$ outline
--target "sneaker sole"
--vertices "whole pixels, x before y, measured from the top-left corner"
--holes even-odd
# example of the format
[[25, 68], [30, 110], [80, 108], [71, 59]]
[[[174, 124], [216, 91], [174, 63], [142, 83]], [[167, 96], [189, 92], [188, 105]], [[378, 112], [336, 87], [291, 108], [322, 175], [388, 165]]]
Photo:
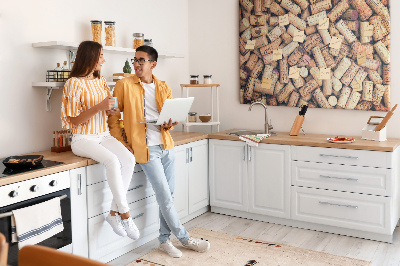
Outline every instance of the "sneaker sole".
[[206, 249], [202, 251], [198, 251], [193, 249], [189, 247], [186, 247], [185, 245], [181, 245], [187, 249], [195, 251], [200, 253], [204, 253], [208, 251], [210, 248], [210, 243], [208, 243], [208, 245], [207, 249]]
[[158, 249], [164, 252], [170, 256], [170, 257], [175, 258], [181, 258], [182, 257], [182, 253], [178, 255], [175, 256], [175, 255], [169, 253], [163, 249], [161, 248]]

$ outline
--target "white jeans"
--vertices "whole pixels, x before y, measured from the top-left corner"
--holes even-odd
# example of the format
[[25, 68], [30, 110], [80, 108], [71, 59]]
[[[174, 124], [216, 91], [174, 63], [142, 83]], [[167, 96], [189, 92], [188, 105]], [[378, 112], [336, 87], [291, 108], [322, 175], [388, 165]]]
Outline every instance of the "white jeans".
[[135, 163], [136, 163], [134, 155], [121, 143], [113, 137], [107, 132], [98, 134], [92, 134], [88, 135], [74, 134], [72, 138], [71, 148], [74, 154], [78, 156], [90, 158], [97, 161], [105, 166], [107, 180], [113, 196], [111, 207], [111, 210], [121, 213], [125, 213], [129, 211], [129, 207], [126, 197], [127, 191], [133, 174]]

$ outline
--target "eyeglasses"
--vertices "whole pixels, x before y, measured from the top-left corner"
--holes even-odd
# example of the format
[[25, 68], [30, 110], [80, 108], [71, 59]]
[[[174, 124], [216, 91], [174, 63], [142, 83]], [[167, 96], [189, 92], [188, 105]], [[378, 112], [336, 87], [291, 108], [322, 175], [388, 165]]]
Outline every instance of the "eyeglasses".
[[142, 58], [138, 59], [134, 58], [135, 59], [131, 59], [131, 63], [133, 64], [135, 63], [139, 63], [139, 65], [141, 65], [145, 64], [146, 60], [147, 61], [151, 62], [155, 60], [147, 60]]

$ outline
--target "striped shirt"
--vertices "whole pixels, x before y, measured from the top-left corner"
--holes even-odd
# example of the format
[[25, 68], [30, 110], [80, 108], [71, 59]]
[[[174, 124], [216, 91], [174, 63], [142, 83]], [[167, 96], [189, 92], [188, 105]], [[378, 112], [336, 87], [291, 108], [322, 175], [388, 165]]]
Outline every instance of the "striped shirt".
[[80, 115], [80, 113], [89, 109], [103, 101], [108, 96], [112, 96], [110, 90], [104, 77], [97, 78], [90, 80], [83, 78], [78, 78], [74, 77], [67, 80], [64, 86], [62, 100], [61, 113], [62, 127], [66, 129], [70, 129], [73, 134], [96, 134], [108, 131], [108, 117], [105, 110], [99, 112], [84, 123], [74, 126], [70, 121], [69, 117], [76, 117]]

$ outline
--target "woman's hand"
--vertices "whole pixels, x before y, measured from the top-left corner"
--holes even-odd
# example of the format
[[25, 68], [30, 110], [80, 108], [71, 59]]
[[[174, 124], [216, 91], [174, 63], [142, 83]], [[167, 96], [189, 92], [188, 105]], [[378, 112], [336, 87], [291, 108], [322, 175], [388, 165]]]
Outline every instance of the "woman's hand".
[[168, 124], [165, 120], [164, 124], [161, 125], [161, 126], [164, 130], [168, 130], [172, 127], [178, 124], [180, 122], [176, 122], [172, 123], [172, 119], [170, 117]]
[[105, 111], [110, 110], [112, 109], [115, 102], [115, 101], [112, 97], [108, 96], [109, 97], [106, 97], [103, 101], [98, 104], [97, 105], [97, 106], [99, 110], [100, 111], [107, 110]]

